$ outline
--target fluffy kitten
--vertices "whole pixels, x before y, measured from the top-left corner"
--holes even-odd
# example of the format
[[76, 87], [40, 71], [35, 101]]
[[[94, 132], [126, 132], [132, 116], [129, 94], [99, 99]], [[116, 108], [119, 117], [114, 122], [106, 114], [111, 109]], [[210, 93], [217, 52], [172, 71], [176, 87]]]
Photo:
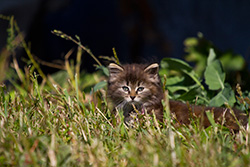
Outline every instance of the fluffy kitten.
[[[131, 120], [130, 115], [135, 112], [135, 110], [139, 111], [142, 115], [146, 111], [151, 115], [153, 110], [157, 119], [161, 121], [163, 120], [163, 111], [162, 100], [164, 99], [164, 95], [160, 78], [158, 73], [159, 65], [155, 63], [148, 66], [140, 64], [130, 64], [122, 66], [112, 63], [108, 66], [109, 70], [108, 89], [107, 95], [112, 101], [116, 108], [122, 110], [125, 118], [125, 123]], [[231, 129], [238, 130], [239, 128], [234, 116], [230, 112], [230, 110], [226, 108], [214, 107], [208, 107], [192, 105], [188, 105], [178, 101], [170, 100], [169, 103], [170, 111], [176, 115], [178, 122], [186, 124], [190, 123], [190, 117], [194, 116], [201, 117], [201, 123], [206, 127], [210, 126], [210, 123], [206, 115], [205, 111], [209, 110], [214, 113], [214, 118], [216, 122], [221, 123], [224, 117], [224, 125]], [[248, 120], [246, 114], [239, 110], [234, 109], [235, 116], [243, 125], [246, 125]]]
[[146, 111], [149, 113], [151, 113], [153, 109], [157, 119], [162, 121], [163, 115], [163, 107], [161, 101], [164, 98], [160, 78], [158, 74], [159, 64], [152, 64], [148, 66], [143, 65], [139, 64], [131, 64], [122, 66], [112, 63], [108, 66], [109, 70], [108, 90], [107, 95], [112, 101], [117, 109], [122, 109], [124, 113], [125, 121], [130, 121], [130, 114], [135, 112], [134, 107], [140, 112], [143, 113]]

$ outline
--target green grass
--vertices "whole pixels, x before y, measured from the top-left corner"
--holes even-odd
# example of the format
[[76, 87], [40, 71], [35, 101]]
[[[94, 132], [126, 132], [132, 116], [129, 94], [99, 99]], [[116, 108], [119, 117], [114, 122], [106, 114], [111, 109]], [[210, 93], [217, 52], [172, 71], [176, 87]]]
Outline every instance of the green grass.
[[[91, 74], [80, 72], [81, 49], [95, 57], [90, 50], [82, 46], [78, 37], [74, 42], [79, 46], [76, 63], [68, 61], [68, 55], [65, 59], [64, 69], [50, 76], [46, 76], [41, 70], [38, 63], [33, 58], [24, 40], [18, 44], [25, 49], [31, 60], [24, 70], [20, 69], [14, 58], [9, 68], [0, 67], [5, 71], [5, 77], [1, 76], [0, 95], [0, 166], [143, 166], [193, 166], [212, 166], [250, 166], [250, 130], [242, 128], [235, 134], [216, 124], [204, 129], [196, 119], [188, 126], [177, 124], [165, 106], [163, 123], [157, 122], [154, 117], [144, 116], [129, 129], [123, 122], [122, 112], [113, 116], [107, 104], [105, 82], [100, 82], [106, 79], [107, 70], [98, 60], [98, 72]], [[215, 92], [205, 92], [205, 88], [201, 86], [200, 80], [196, 78], [192, 69], [181, 62], [176, 63], [182, 66], [181, 70], [190, 69], [191, 72], [187, 73], [199, 86], [193, 86], [182, 85], [180, 90], [185, 90], [185, 94], [202, 89], [198, 94], [204, 102], [214, 98]], [[244, 97], [238, 85], [237, 89], [240, 96], [236, 98], [247, 107], [249, 98]], [[182, 78], [177, 75], [171, 79], [175, 84]], [[16, 25], [12, 17], [10, 20], [13, 30]], [[58, 35], [67, 39], [70, 37], [60, 32]], [[3, 54], [10, 53], [15, 49], [7, 49]], [[114, 49], [114, 61], [119, 62]], [[167, 61], [177, 61], [168, 59], [163, 61], [166, 65]], [[180, 97], [184, 96], [177, 96], [175, 92], [171, 92], [173, 96]], [[160, 70], [165, 76], [166, 69]], [[4, 80], [10, 84], [4, 84]], [[172, 86], [173, 90], [178, 89]], [[176, 80], [176, 76], [181, 78]], [[38, 78], [43, 81], [38, 82]], [[167, 100], [163, 105], [166, 106]]]
[[250, 135], [249, 130], [240, 130], [238, 134], [234, 135], [227, 130], [216, 127], [212, 127], [205, 129], [199, 126], [199, 123], [194, 121], [190, 126], [185, 126], [175, 127], [169, 123], [170, 117], [165, 116], [164, 123], [156, 124], [154, 119], [145, 118], [133, 128], [127, 128], [120, 117], [116, 119], [113, 117], [105, 104], [94, 104], [92, 101], [87, 104], [77, 100], [76, 93], [70, 96], [67, 90], [61, 90], [49, 92], [45, 90], [41, 90], [34, 80], [32, 89], [25, 96], [12, 89], [11, 92], [4, 90], [5, 86], [1, 86], [0, 109], [1, 113], [0, 122], [0, 166], [63, 166], [246, 166], [250, 165], [250, 144], [249, 139]]

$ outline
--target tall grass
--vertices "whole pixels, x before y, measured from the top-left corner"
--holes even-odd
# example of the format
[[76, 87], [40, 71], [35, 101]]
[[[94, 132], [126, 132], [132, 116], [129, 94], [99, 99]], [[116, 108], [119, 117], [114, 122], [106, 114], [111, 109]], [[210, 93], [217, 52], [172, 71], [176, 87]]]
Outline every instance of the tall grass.
[[233, 134], [226, 130], [220, 129], [216, 127], [212, 127], [205, 129], [199, 125], [199, 123], [194, 121], [190, 126], [184, 126], [176, 127], [169, 123], [170, 117], [165, 115], [164, 123], [157, 125], [155, 121], [149, 117], [144, 117], [140, 123], [136, 123], [134, 127], [128, 129], [123, 122], [122, 113], [115, 120], [105, 104], [99, 104], [97, 105], [92, 102], [85, 104], [77, 99], [76, 94], [71, 96], [67, 90], [62, 90], [55, 86], [56, 92], [50, 92], [41, 89], [34, 77], [32, 82], [33, 88], [25, 96], [15, 91], [9, 92], [5, 90], [6, 86], [1, 86], [1, 99], [0, 107], [1, 113], [0, 124], [1, 128], [0, 135], [0, 164], [12, 166], [122, 166], [248, 166], [250, 163], [250, 153], [249, 130], [240, 130], [238, 134]]
[[[144, 166], [239, 166], [250, 166], [250, 130], [242, 128], [237, 134], [231, 133], [228, 129], [215, 125], [205, 129], [201, 126], [197, 120], [193, 120], [191, 124], [187, 126], [183, 125], [175, 126], [177, 125], [169, 112], [167, 105], [168, 101], [163, 102], [165, 106], [163, 123], [157, 122], [155, 118], [147, 115], [134, 124], [133, 128], [129, 128], [124, 124], [122, 113], [118, 112], [117, 115], [112, 114], [108, 107], [105, 95], [105, 87], [100, 87], [94, 91], [93, 86], [105, 78], [103, 72], [97, 72], [93, 74], [80, 73], [79, 67], [81, 60], [81, 51], [79, 48], [77, 62], [73, 65], [66, 59], [64, 68], [65, 69], [51, 76], [41, 75], [39, 70], [39, 66], [33, 64], [22, 71], [13, 60], [6, 77], [10, 82], [12, 86], [7, 85], [3, 83], [0, 86], [0, 166]], [[40, 83], [37, 81], [40, 76], [44, 80]], [[102, 69], [100, 63], [98, 68]], [[25, 45], [22, 45], [26, 50]]]

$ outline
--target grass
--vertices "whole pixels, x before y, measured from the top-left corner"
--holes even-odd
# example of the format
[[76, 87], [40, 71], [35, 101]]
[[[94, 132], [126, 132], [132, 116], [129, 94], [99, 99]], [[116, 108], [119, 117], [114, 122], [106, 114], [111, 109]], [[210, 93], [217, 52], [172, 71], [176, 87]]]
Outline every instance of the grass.
[[153, 119], [144, 118], [144, 120], [133, 128], [128, 129], [124, 124], [121, 117], [120, 119], [114, 119], [111, 114], [106, 105], [101, 104], [97, 105], [91, 102], [87, 104], [77, 100], [76, 93], [70, 96], [68, 91], [57, 88], [57, 91], [49, 92], [45, 90], [41, 90], [36, 81], [33, 81], [33, 87], [25, 96], [15, 91], [9, 92], [5, 90], [5, 86], [1, 86], [1, 101], [0, 105], [1, 115], [0, 124], [1, 128], [0, 135], [0, 162], [1, 166], [248, 166], [250, 163], [250, 152], [249, 131], [241, 130], [235, 135], [226, 130], [216, 128], [212, 127], [205, 129], [199, 126], [199, 123], [194, 121], [190, 126], [175, 127], [169, 123], [170, 116], [165, 116], [164, 123], [157, 126]]
[[[122, 112], [115, 116], [109, 110], [105, 96], [105, 89], [104, 85], [94, 86], [105, 78], [105, 68], [99, 64], [98, 68], [104, 70], [92, 74], [80, 73], [81, 51], [79, 48], [77, 61], [74, 66], [68, 59], [69, 55], [65, 60], [64, 70], [50, 76], [41, 75], [38, 63], [32, 64], [23, 70], [20, 69], [14, 58], [10, 68], [6, 72], [6, 79], [12, 84], [6, 84], [2, 83], [0, 86], [0, 166], [144, 166], [218, 166], [250, 166], [250, 130], [242, 128], [236, 135], [227, 129], [215, 124], [205, 129], [195, 119], [189, 126], [181, 125], [177, 126], [171, 115], [166, 107], [164, 111], [164, 119], [163, 123], [157, 122], [154, 117], [146, 116], [136, 123], [133, 128], [127, 128], [123, 121]], [[22, 41], [21, 43], [25, 50], [30, 50], [23, 43], [26, 41]], [[115, 50], [114, 49], [115, 56], [114, 60], [118, 61]], [[77, 45], [81, 45], [81, 43], [76, 41]], [[40, 78], [42, 82], [36, 81]], [[35, 61], [32, 56], [32, 62]], [[30, 52], [26, 52], [31, 56]], [[92, 54], [90, 50], [87, 51]], [[166, 106], [167, 100], [164, 104]]]

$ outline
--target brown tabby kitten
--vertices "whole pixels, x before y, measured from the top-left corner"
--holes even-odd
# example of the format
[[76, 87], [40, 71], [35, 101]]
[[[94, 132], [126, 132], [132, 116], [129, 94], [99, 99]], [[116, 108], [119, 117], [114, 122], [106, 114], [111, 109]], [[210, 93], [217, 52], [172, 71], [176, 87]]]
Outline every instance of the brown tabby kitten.
[[[161, 102], [164, 98], [164, 95], [160, 78], [158, 73], [159, 65], [155, 63], [148, 66], [140, 64], [130, 64], [122, 66], [112, 63], [108, 66], [109, 70], [108, 89], [107, 95], [112, 101], [116, 108], [124, 111], [125, 122], [129, 122], [131, 119], [130, 114], [135, 113], [135, 109], [139, 111], [142, 115], [146, 111], [151, 115], [153, 110], [156, 116], [159, 121], [163, 121], [163, 107]], [[178, 101], [170, 100], [169, 103], [170, 111], [176, 115], [177, 120], [179, 123], [188, 124], [190, 123], [190, 117], [194, 116], [201, 117], [201, 123], [206, 127], [210, 126], [210, 123], [206, 115], [205, 111], [209, 110], [214, 113], [214, 118], [216, 122], [221, 123], [223, 122], [225, 126], [229, 128], [234, 130], [238, 130], [239, 128], [234, 116], [230, 112], [230, 110], [226, 108], [214, 107], [208, 107], [192, 105], [188, 105]], [[248, 120], [246, 114], [239, 110], [234, 109], [235, 116], [243, 125], [246, 125]]]
[[158, 68], [159, 68], [158, 64], [152, 64], [149, 66], [138, 64], [132, 64], [121, 66], [116, 64], [112, 63], [108, 67], [110, 73], [108, 83], [108, 96], [113, 102], [117, 109], [122, 109], [124, 113], [125, 121], [130, 121], [130, 114], [135, 112], [134, 107], [140, 112], [143, 113], [146, 111], [150, 114], [153, 109], [156, 116], [161, 122], [163, 117], [163, 107], [161, 101], [163, 98], [163, 93], [160, 78], [158, 74]]

